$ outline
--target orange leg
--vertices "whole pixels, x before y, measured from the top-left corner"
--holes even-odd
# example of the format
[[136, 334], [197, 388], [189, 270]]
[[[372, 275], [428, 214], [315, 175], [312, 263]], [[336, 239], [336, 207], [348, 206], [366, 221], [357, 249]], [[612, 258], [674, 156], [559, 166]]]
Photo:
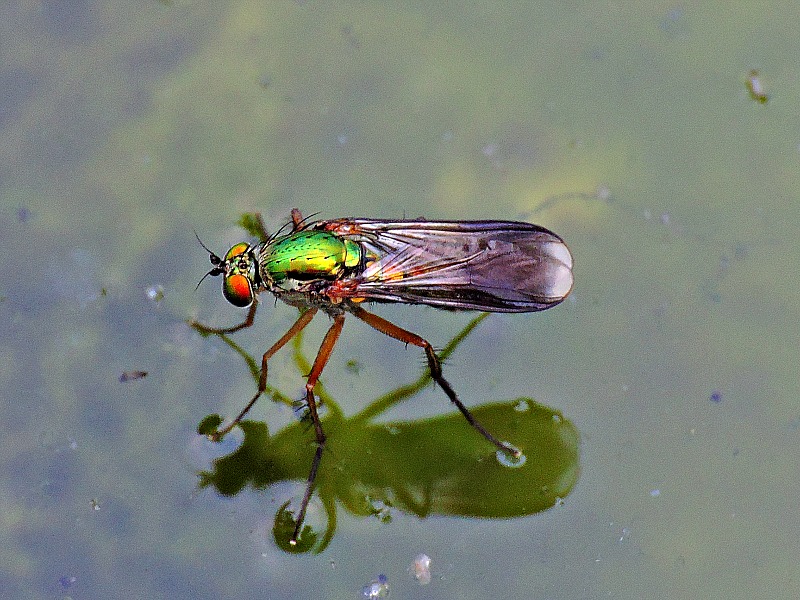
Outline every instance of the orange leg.
[[522, 455], [519, 451], [498, 440], [481, 425], [459, 399], [448, 381], [443, 377], [441, 363], [432, 346], [427, 340], [357, 306], [351, 306], [348, 310], [355, 316], [382, 333], [407, 344], [415, 345], [424, 349], [432, 379], [442, 388], [448, 397], [456, 406], [471, 426], [477, 430], [482, 436], [502, 451], [516, 458]]
[[315, 431], [317, 448], [308, 477], [306, 488], [300, 507], [290, 544], [295, 545], [303, 522], [312, 493], [317, 472], [321, 459], [326, 437], [322, 428], [313, 391], [339, 337], [343, 327], [345, 316], [341, 314], [333, 317], [333, 323], [326, 334], [321, 344], [306, 383], [306, 401]]
[[291, 216], [295, 231], [301, 227], [303, 220], [302, 214], [300, 210], [294, 207], [291, 211]]
[[318, 310], [313, 308], [302, 314], [287, 332], [263, 354], [258, 388], [256, 393], [244, 408], [232, 422], [227, 426], [214, 433], [212, 438], [216, 441], [220, 439], [225, 435], [242, 420], [252, 407], [266, 388], [268, 368], [268, 360], [279, 350], [307, 326]]
[[236, 332], [243, 329], [251, 327], [253, 324], [258, 304], [255, 300], [251, 305], [247, 315], [243, 322], [235, 326], [224, 328], [216, 328], [207, 326], [194, 320], [189, 320], [188, 324], [202, 335], [206, 336], [210, 334], [227, 334]]

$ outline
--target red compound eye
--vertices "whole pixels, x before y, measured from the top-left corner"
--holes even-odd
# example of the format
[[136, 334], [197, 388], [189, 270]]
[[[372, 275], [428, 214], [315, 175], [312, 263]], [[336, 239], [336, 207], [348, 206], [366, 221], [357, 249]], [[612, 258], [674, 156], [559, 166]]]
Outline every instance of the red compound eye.
[[251, 283], [249, 279], [243, 275], [237, 274], [233, 274], [224, 278], [223, 289], [223, 295], [230, 303], [238, 307], [248, 307], [253, 301], [253, 292]]

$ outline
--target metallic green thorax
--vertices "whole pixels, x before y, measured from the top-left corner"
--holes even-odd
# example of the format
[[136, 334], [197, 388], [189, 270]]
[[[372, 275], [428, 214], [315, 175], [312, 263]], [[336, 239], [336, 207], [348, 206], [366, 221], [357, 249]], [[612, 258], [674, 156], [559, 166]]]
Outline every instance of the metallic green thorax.
[[284, 237], [265, 244], [260, 250], [259, 257], [262, 279], [278, 284], [288, 279], [303, 281], [315, 279], [336, 279], [348, 270], [360, 266], [362, 258], [362, 248], [358, 243], [329, 232], [305, 230], [292, 233]]

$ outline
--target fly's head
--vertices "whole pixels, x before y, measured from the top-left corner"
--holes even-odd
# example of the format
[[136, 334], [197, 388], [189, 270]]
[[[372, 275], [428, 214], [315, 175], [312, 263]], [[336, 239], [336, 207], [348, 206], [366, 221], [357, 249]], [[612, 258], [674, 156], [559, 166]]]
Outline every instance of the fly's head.
[[[235, 245], [229, 249], [225, 256], [214, 269], [218, 269], [223, 276], [223, 295], [230, 303], [238, 307], [247, 307], [254, 301], [255, 293], [255, 282], [257, 278], [257, 261], [252, 247], [248, 244], [243, 242]], [[213, 265], [214, 261], [216, 257], [210, 256]]]
[[209, 252], [209, 258], [213, 268], [203, 277], [198, 285], [208, 276], [223, 276], [223, 296], [233, 305], [239, 307], [249, 307], [255, 299], [255, 292], [258, 280], [258, 262], [255, 255], [255, 248], [249, 244], [244, 242], [232, 246], [222, 258], [218, 256], [207, 248], [201, 241], [201, 245]]

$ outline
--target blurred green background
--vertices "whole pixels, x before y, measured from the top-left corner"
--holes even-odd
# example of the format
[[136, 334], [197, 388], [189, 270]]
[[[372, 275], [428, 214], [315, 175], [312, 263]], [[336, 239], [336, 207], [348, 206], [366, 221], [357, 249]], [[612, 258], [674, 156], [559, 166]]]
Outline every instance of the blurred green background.
[[[4, 598], [360, 598], [362, 586], [385, 573], [395, 598], [785, 598], [800, 595], [796, 561], [800, 546], [798, 454], [798, 304], [800, 123], [797, 114], [800, 5], [792, 2], [331, 2], [276, 0], [266, 2], [13, 0], [0, 5], [0, 228], [5, 267], [0, 272], [0, 384], [5, 434], [0, 441], [0, 589]], [[549, 511], [503, 521], [437, 515], [424, 519], [387, 506], [390, 519], [339, 511], [337, 534], [322, 554], [291, 555], [276, 547], [271, 532], [276, 509], [302, 494], [302, 479], [225, 498], [199, 486], [199, 473], [225, 452], [193, 432], [209, 412], [232, 416], [253, 393], [253, 381], [240, 357], [218, 339], [201, 339], [184, 322], [189, 317], [224, 326], [242, 316], [221, 298], [218, 279], [195, 286], [210, 265], [192, 230], [220, 254], [245, 234], [234, 225], [243, 212], [260, 210], [272, 231], [284, 223], [294, 206], [323, 217], [531, 219], [564, 236], [576, 257], [574, 294], [562, 306], [538, 315], [492, 315], [450, 356], [444, 372], [469, 407], [527, 396], [563, 415], [580, 432], [580, 479], [571, 494]], [[346, 415], [356, 414], [381, 394], [417, 379], [424, 357], [350, 319], [322, 380]], [[378, 306], [375, 312], [444, 346], [472, 317], [413, 306]], [[287, 329], [297, 313], [266, 298], [254, 328], [235, 336], [241, 346], [258, 355]], [[385, 418], [402, 421], [452, 414], [442, 391], [428, 386]], [[271, 362], [270, 383], [298, 399], [304, 381], [287, 350]], [[275, 431], [296, 421], [291, 410], [265, 401], [251, 415]], [[432, 583], [421, 587], [406, 570], [420, 551], [432, 557]], [[312, 356], [328, 324], [320, 317], [307, 331], [304, 348]], [[749, 96], [746, 79], [753, 68], [769, 99], [763, 105]], [[147, 378], [121, 383], [122, 372], [147, 370]], [[161, 302], [147, 298], [156, 285], [164, 289]], [[311, 520], [323, 510], [312, 502]]]

